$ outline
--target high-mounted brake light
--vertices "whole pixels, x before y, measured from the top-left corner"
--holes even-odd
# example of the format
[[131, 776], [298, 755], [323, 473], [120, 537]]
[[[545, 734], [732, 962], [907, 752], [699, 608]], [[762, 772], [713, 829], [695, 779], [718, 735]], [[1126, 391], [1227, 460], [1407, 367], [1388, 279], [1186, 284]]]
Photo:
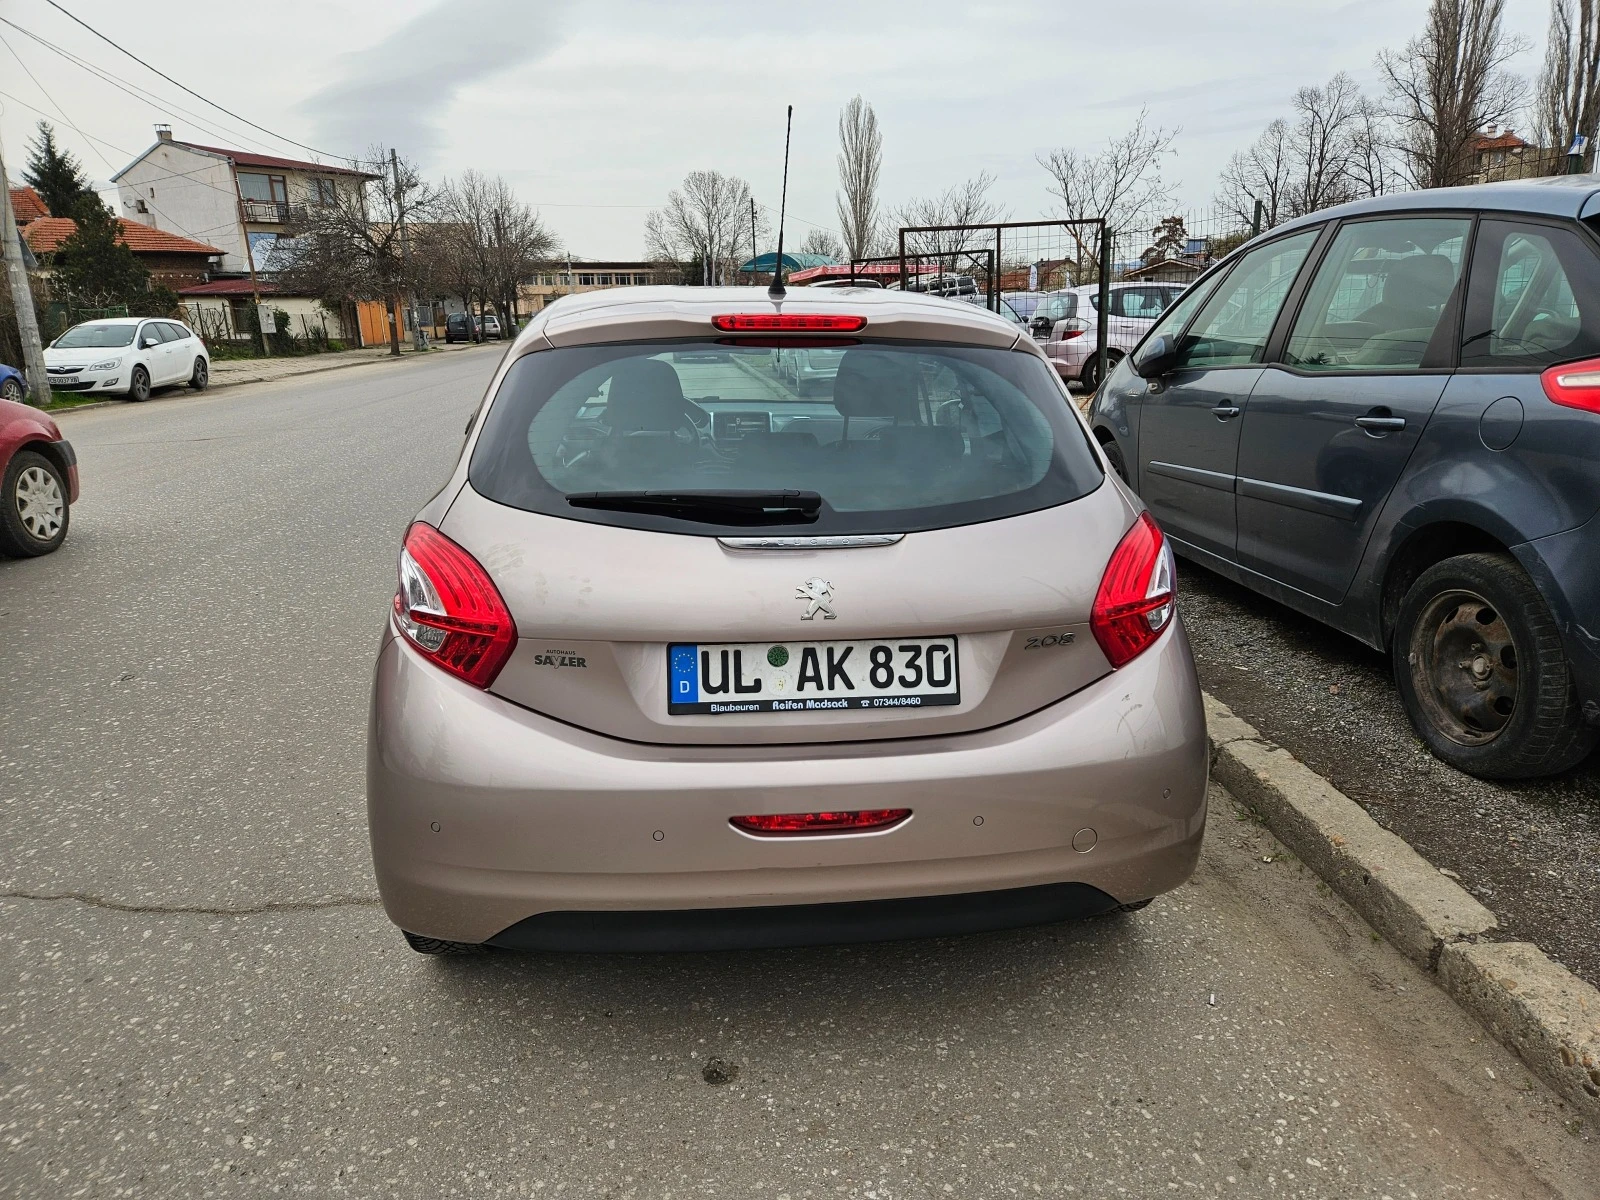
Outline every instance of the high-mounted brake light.
[[1148, 513], [1142, 513], [1112, 554], [1098, 590], [1091, 616], [1091, 630], [1113, 669], [1122, 667], [1154, 643], [1169, 623], [1175, 610], [1176, 586], [1172, 555], [1160, 530]]
[[395, 624], [411, 645], [444, 670], [480, 688], [488, 688], [514, 650], [517, 638], [514, 622], [491, 578], [478, 562], [460, 546], [429, 525], [418, 521], [409, 528], [399, 560], [399, 586], [394, 601]]
[[1541, 383], [1548, 398], [1556, 404], [1593, 413], [1600, 414], [1600, 358], [1549, 367], [1541, 375]]
[[843, 333], [860, 331], [867, 323], [865, 316], [837, 314], [800, 314], [744, 313], [715, 315], [712, 319], [713, 326], [720, 331], [746, 333], [799, 332], [822, 332]]
[[909, 818], [912, 809], [892, 809], [737, 816], [730, 818], [730, 823], [740, 830], [760, 836], [787, 836], [847, 832], [860, 832], [889, 828]]

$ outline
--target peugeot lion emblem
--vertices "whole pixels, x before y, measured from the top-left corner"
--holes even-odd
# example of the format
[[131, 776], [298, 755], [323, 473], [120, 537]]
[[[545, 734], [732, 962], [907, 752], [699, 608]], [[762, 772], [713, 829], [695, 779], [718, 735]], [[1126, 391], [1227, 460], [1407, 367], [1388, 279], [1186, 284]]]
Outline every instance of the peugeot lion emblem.
[[814, 620], [819, 613], [827, 620], [835, 619], [836, 615], [831, 606], [832, 594], [832, 584], [818, 576], [807, 580], [797, 589], [795, 598], [810, 601], [806, 612], [800, 618], [806, 621]]

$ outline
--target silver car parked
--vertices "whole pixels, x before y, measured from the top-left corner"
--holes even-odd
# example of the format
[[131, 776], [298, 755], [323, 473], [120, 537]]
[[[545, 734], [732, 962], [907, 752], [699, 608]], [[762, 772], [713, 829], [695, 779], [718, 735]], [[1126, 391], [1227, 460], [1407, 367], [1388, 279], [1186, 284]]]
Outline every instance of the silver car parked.
[[[873, 939], [978, 930], [1139, 908], [1192, 874], [1204, 827], [1208, 753], [1199, 687], [1175, 601], [1172, 558], [1161, 531], [1112, 472], [1035, 342], [1010, 321], [965, 304], [889, 291], [817, 291], [775, 302], [757, 288], [639, 288], [565, 300], [522, 333], [495, 374], [451, 478], [406, 532], [372, 694], [367, 789], [375, 872], [387, 914], [425, 954], [505, 948], [655, 950]], [[837, 351], [836, 369], [816, 395], [781, 386], [767, 367], [774, 347]]]

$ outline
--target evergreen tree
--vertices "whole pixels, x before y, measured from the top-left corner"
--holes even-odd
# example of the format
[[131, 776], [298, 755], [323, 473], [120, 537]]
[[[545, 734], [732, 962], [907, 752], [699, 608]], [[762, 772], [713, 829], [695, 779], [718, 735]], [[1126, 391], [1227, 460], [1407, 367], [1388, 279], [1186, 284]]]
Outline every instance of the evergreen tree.
[[57, 146], [53, 126], [41, 119], [35, 138], [29, 143], [29, 154], [23, 175], [24, 181], [35, 189], [53, 216], [71, 216], [79, 197], [93, 194], [88, 179], [75, 157]]
[[77, 227], [76, 231], [61, 242], [54, 255], [54, 286], [77, 303], [91, 306], [128, 305], [139, 304], [150, 290], [150, 276], [146, 267], [130, 249], [119, 240], [120, 227], [110, 212], [94, 194], [80, 197], [72, 211]]

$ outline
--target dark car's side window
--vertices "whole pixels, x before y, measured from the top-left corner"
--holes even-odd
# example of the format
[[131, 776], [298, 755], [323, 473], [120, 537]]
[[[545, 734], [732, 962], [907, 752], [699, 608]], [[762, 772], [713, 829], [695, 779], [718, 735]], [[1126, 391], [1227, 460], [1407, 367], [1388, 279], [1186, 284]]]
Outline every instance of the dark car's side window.
[[1287, 343], [1284, 360], [1290, 365], [1313, 371], [1372, 370], [1398, 371], [1419, 369], [1461, 275], [1464, 250], [1472, 221], [1466, 217], [1419, 217], [1352, 222], [1340, 229], [1315, 275]]
[[1475, 250], [1461, 358], [1462, 367], [1541, 367], [1600, 354], [1600, 259], [1577, 231], [1549, 225], [1493, 219], [1483, 221]]
[[[1321, 230], [1317, 227], [1267, 244], [1248, 252], [1215, 290], [1183, 338], [1175, 365], [1177, 369], [1225, 366], [1260, 362], [1264, 356], [1266, 344], [1287, 293]], [[1174, 314], [1185, 305], [1182, 301], [1171, 310]]]

